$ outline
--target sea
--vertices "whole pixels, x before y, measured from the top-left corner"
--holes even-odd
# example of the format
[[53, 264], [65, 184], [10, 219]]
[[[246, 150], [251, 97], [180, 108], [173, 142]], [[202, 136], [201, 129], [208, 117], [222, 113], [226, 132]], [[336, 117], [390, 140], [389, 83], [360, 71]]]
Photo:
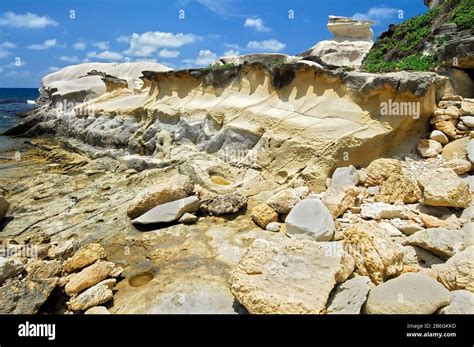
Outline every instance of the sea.
[[35, 108], [35, 101], [39, 95], [38, 89], [34, 88], [0, 88], [0, 155], [8, 151], [14, 150], [22, 140], [22, 139], [1, 136], [1, 134], [8, 129], [21, 122], [21, 118], [17, 116], [18, 113], [30, 110]]

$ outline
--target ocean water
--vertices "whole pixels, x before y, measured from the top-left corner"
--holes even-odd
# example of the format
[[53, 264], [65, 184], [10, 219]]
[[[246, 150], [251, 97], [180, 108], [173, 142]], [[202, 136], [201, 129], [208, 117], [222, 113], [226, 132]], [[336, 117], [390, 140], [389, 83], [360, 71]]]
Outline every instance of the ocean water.
[[[21, 122], [21, 118], [16, 116], [18, 113], [33, 109], [35, 105], [27, 102], [29, 99], [32, 103], [39, 95], [38, 89], [32, 88], [0, 88], [0, 134], [15, 125]], [[22, 139], [15, 139], [3, 136], [0, 136], [0, 153], [15, 149], [14, 148]]]

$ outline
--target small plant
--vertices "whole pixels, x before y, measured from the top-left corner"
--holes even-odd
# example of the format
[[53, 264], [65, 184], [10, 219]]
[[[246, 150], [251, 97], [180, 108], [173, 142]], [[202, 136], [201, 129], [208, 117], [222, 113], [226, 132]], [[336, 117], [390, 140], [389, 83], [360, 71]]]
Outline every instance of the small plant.
[[285, 60], [283, 59], [275, 59], [269, 62], [269, 64], [273, 66], [277, 66], [281, 65], [285, 63]]
[[356, 69], [352, 66], [343, 66], [342, 69], [344, 72], [350, 72], [355, 70]]

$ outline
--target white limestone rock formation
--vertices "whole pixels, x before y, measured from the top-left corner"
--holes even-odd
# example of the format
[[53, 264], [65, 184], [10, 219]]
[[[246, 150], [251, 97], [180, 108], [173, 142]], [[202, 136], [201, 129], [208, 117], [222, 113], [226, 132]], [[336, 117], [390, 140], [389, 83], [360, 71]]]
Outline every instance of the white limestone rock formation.
[[337, 66], [346, 66], [357, 67], [361, 65], [362, 61], [373, 45], [372, 37], [374, 33], [371, 28], [373, 22], [366, 20], [357, 20], [347, 17], [333, 16], [329, 16], [328, 30], [335, 36], [332, 39], [321, 41], [307, 51], [299, 55], [306, 57], [313, 56], [317, 57], [327, 64]]

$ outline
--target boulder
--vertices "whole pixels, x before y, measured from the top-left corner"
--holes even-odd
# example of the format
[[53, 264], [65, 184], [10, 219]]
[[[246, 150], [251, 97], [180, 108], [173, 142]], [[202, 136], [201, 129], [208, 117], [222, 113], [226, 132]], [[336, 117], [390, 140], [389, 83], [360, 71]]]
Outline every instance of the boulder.
[[437, 312], [440, 314], [467, 314], [474, 315], [474, 293], [470, 292], [466, 290], [456, 290], [450, 292], [450, 300], [451, 298], [450, 304], [442, 308]]
[[293, 238], [305, 238], [317, 241], [329, 241], [333, 239], [335, 229], [335, 225], [332, 216], [320, 199], [306, 199], [295, 205], [285, 220], [287, 235]]
[[351, 254], [355, 262], [355, 272], [362, 276], [368, 276], [376, 284], [381, 283], [387, 278], [398, 275], [403, 271], [403, 251], [401, 247], [394, 242], [384, 229], [379, 226], [374, 220], [370, 222], [360, 222], [349, 226], [345, 231], [343, 235], [343, 241], [345, 249]]
[[334, 172], [331, 179], [331, 187], [356, 186], [359, 182], [359, 174], [357, 170], [354, 166], [347, 167], [337, 168]]
[[474, 205], [465, 209], [462, 213], [460, 217], [462, 219], [466, 220], [470, 222], [473, 222], [474, 220]]
[[468, 184], [463, 181], [452, 169], [446, 168], [441, 168], [428, 172], [422, 175], [418, 180], [418, 182], [423, 191], [423, 202], [427, 205], [465, 208], [470, 206], [471, 201], [471, 197]]
[[195, 215], [187, 212], [180, 217], [178, 221], [179, 223], [188, 224], [192, 224], [197, 222], [199, 218]]
[[367, 175], [366, 186], [374, 186], [381, 185], [390, 177], [394, 175], [402, 175], [402, 165], [400, 161], [395, 159], [387, 159], [383, 158], [381, 159], [377, 159], [371, 162], [371, 164], [367, 167], [365, 171]]
[[81, 269], [87, 266], [92, 264], [98, 260], [107, 258], [107, 254], [104, 248], [100, 244], [96, 243], [92, 243], [82, 247], [71, 257], [66, 260], [63, 265], [64, 270], [70, 273]]
[[251, 217], [254, 222], [259, 226], [264, 229], [266, 228], [268, 224], [274, 222], [278, 222], [278, 213], [272, 208], [268, 205], [264, 203], [263, 203], [256, 205], [251, 211]]
[[344, 213], [349, 207], [355, 206], [355, 202], [358, 195], [360, 191], [354, 186], [347, 185], [343, 186], [332, 186], [328, 188], [323, 199], [322, 200], [334, 219], [338, 217]]
[[97, 262], [85, 268], [78, 273], [73, 275], [65, 287], [65, 292], [70, 296], [78, 293], [102, 281], [108, 277], [115, 267], [114, 263], [103, 261], [97, 261]]
[[392, 279], [371, 289], [369, 293], [365, 308], [367, 313], [372, 314], [431, 314], [435, 312], [440, 308], [449, 304], [450, 300], [449, 291], [445, 289], [442, 285], [435, 280], [425, 275], [414, 273], [406, 273], [394, 279]]
[[301, 201], [301, 199], [298, 195], [294, 189], [287, 189], [278, 193], [267, 200], [267, 204], [272, 208], [279, 214], [288, 214], [291, 210], [297, 203]]
[[422, 197], [422, 192], [417, 183], [417, 182], [403, 174], [401, 174], [391, 176], [386, 180], [382, 184], [380, 188], [380, 193], [375, 197], [375, 201], [389, 203], [393, 204], [398, 202], [407, 203], [415, 203], [419, 201]]
[[0, 221], [5, 217], [10, 207], [10, 205], [8, 201], [2, 196], [0, 196]]
[[231, 214], [237, 213], [247, 205], [247, 198], [237, 193], [232, 194], [220, 195], [211, 199], [203, 204], [203, 208], [211, 215], [220, 216], [220, 215]]
[[433, 130], [430, 135], [430, 139], [438, 142], [444, 145], [448, 144], [449, 140], [446, 135], [442, 132], [438, 130]]
[[137, 225], [143, 225], [163, 223], [169, 223], [177, 220], [185, 213], [192, 213], [197, 212], [200, 206], [200, 200], [195, 196], [191, 196], [186, 198], [185, 198], [166, 203], [153, 208], [144, 214], [137, 218], [132, 221], [132, 224]]
[[316, 242], [308, 240], [299, 240], [280, 238], [272, 241], [258, 239], [253, 242], [229, 278], [230, 288], [234, 296], [250, 313], [265, 314], [315, 314], [320, 313], [325, 309], [328, 298], [336, 284], [345, 281], [354, 269], [354, 261], [347, 253], [342, 250], [342, 245], [338, 242]]
[[474, 292], [474, 244], [450, 258], [445, 264], [435, 265], [431, 268], [436, 271], [439, 280], [448, 290], [454, 290], [465, 289]]
[[361, 216], [366, 219], [373, 219], [377, 220], [384, 219], [392, 219], [394, 218], [407, 219], [409, 215], [409, 211], [407, 207], [403, 205], [393, 205], [382, 202], [377, 202], [375, 203], [362, 205], [361, 210]]
[[0, 257], [0, 285], [6, 280], [9, 278], [16, 276], [23, 272], [25, 268], [22, 262], [15, 258], [10, 257], [8, 258]]
[[192, 181], [188, 176], [182, 175], [177, 175], [172, 178], [153, 187], [149, 188], [142, 192], [131, 202], [127, 211], [127, 214], [130, 218], [135, 219], [155, 207], [169, 202], [182, 199], [187, 197], [194, 191], [194, 185]]
[[470, 171], [472, 166], [471, 162], [468, 161], [464, 159], [452, 159], [443, 164], [444, 169], [445, 168], [450, 168], [454, 170], [456, 174], [461, 175], [466, 173]]
[[115, 284], [115, 278], [110, 280], [106, 280], [101, 282], [86, 290], [80, 294], [71, 299], [68, 304], [69, 309], [73, 311], [81, 311], [89, 309], [89, 308], [103, 304], [113, 299], [113, 292], [112, 290]]
[[455, 137], [457, 133], [455, 125], [453, 120], [445, 120], [443, 121], [439, 121], [434, 124], [434, 128], [442, 132], [448, 136], [448, 138], [452, 139], [455, 138]]
[[417, 232], [404, 240], [404, 245], [418, 246], [435, 255], [442, 259], [446, 260], [462, 250], [464, 245], [464, 233], [458, 230], [453, 230], [442, 228], [430, 228]]
[[435, 157], [442, 152], [442, 144], [437, 141], [428, 139], [424, 139], [419, 142], [419, 143], [417, 147], [418, 152], [422, 157], [427, 158], [433, 158]]
[[467, 159], [467, 153], [466, 146], [469, 142], [469, 138], [465, 137], [464, 138], [458, 139], [451, 142], [445, 146], [444, 146], [443, 150], [441, 154], [446, 160], [459, 159]]
[[368, 294], [372, 284], [369, 277], [365, 276], [358, 277], [355, 277], [344, 282], [338, 285], [328, 301], [327, 314], [360, 314], [361, 309], [367, 298], [367, 294]]

